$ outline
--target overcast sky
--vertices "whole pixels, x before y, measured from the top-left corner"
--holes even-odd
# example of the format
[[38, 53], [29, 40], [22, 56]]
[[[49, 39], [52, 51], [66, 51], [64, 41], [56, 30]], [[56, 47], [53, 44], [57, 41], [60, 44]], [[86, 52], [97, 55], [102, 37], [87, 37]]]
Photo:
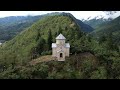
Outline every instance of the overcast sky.
[[95, 18], [93, 17], [100, 16], [98, 17], [102, 16], [106, 18], [111, 17], [115, 18], [120, 15], [120, 11], [116, 11], [118, 12], [112, 15], [107, 15], [107, 13], [102, 11], [0, 11], [0, 19], [1, 17], [14, 16], [19, 16], [34, 15], [40, 15], [53, 12], [68, 12], [75, 16], [77, 19], [86, 19], [90, 17], [91, 18]]

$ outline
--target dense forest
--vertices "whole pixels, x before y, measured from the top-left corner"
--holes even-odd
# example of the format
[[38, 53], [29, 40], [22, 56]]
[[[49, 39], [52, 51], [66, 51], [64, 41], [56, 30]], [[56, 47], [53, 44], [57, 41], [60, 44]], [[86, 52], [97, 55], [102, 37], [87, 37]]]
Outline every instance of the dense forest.
[[[27, 28], [24, 29], [20, 32], [14, 36], [14, 38], [0, 45], [0, 78], [3, 79], [119, 79], [120, 77], [120, 43], [116, 43], [120, 40], [118, 34], [116, 34], [120, 32], [119, 27], [119, 17], [106, 23], [106, 24], [101, 23], [95, 28], [94, 29], [90, 26], [76, 19], [70, 14], [62, 13], [64, 14], [55, 14], [51, 16], [47, 16], [39, 19], [32, 24]], [[61, 32], [66, 38], [66, 42], [69, 42], [71, 46], [70, 51], [70, 57], [66, 58], [65, 62], [61, 62], [55, 61], [51, 58], [50, 58], [52, 53], [51, 50], [51, 43], [56, 41], [55, 40], [56, 36], [60, 34]], [[35, 64], [32, 64], [37, 61], [39, 61]], [[108, 34], [103, 34], [104, 32]], [[100, 34], [98, 34], [98, 30]]]

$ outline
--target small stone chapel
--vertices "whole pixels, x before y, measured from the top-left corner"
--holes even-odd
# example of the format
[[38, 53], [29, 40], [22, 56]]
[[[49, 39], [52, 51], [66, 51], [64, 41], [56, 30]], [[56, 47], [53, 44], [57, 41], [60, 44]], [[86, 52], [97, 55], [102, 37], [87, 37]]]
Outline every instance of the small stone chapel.
[[61, 34], [59, 34], [56, 38], [56, 43], [52, 43], [52, 56], [54, 57], [59, 61], [65, 61], [65, 58], [66, 56], [69, 57], [70, 49], [70, 44], [69, 43], [65, 43], [65, 39], [67, 39]]

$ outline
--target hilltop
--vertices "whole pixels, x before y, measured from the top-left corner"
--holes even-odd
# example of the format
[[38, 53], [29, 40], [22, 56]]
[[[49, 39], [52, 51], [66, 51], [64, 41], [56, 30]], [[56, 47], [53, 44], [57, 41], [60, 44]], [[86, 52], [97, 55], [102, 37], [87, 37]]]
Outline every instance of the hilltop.
[[[51, 43], [48, 42], [55, 42], [55, 38], [58, 34], [62, 32], [62, 34], [68, 39], [66, 40], [70, 42], [70, 44], [74, 46], [74, 45], [76, 41], [77, 40], [84, 35], [81, 28], [77, 25], [73, 18], [72, 18], [68, 16], [56, 15], [54, 16], [49, 16], [42, 19], [41, 19], [35, 23], [30, 27], [20, 33], [14, 38], [11, 40], [2, 44], [0, 48], [0, 61], [3, 63], [10, 63], [14, 61], [19, 64], [23, 64], [26, 63], [33, 58], [37, 58], [38, 56], [43, 55], [47, 53], [47, 54], [51, 54]], [[49, 35], [51, 34], [50, 38], [51, 37], [53, 38], [50, 40], [52, 41], [48, 41]], [[71, 47], [72, 51], [74, 52], [74, 47]]]

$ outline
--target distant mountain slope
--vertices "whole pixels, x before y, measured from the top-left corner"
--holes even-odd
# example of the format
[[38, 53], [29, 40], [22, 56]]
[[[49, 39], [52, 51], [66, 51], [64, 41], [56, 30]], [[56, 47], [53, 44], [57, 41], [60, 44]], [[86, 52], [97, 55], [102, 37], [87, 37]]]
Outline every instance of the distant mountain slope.
[[95, 29], [96, 28], [98, 28], [96, 27], [103, 23], [106, 23], [112, 20], [111, 18], [107, 19], [101, 18], [98, 19], [94, 18], [89, 20], [84, 20], [83, 22], [89, 25]]
[[39, 20], [39, 19], [43, 17], [44, 16], [20, 16], [14, 17], [16, 16], [12, 16], [10, 17], [0, 18], [0, 40], [6, 40], [4, 41], [9, 40], [11, 39], [15, 36], [20, 32], [26, 28], [30, 26], [35, 22]]
[[77, 22], [79, 25], [79, 26], [83, 31], [84, 32], [89, 33], [93, 31], [94, 29], [89, 25], [84, 23], [80, 20], [77, 20]]
[[100, 37], [104, 35], [109, 35], [107, 34], [112, 33], [113, 34], [113, 38], [116, 43], [120, 43], [120, 16], [111, 21], [106, 23], [101, 24], [97, 27], [95, 31], [92, 32], [92, 35], [98, 37]]

